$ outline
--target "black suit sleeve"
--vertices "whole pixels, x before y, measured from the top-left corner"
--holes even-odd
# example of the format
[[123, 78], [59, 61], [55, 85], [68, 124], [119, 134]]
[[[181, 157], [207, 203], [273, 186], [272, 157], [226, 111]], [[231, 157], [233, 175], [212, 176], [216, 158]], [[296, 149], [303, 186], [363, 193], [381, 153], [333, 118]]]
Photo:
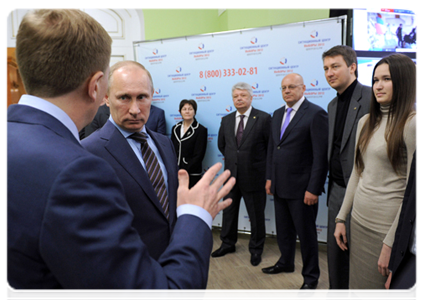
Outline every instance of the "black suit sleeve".
[[166, 135], [166, 122], [164, 110], [161, 110], [160, 113], [160, 115], [158, 119], [157, 130], [157, 132], [162, 134], [165, 135]]
[[328, 146], [328, 117], [327, 113], [323, 110], [319, 110], [315, 115], [312, 122], [310, 130], [312, 148], [313, 162], [311, 170], [309, 183], [307, 187], [307, 191], [315, 195], [320, 195], [324, 190], [324, 186], [327, 175], [328, 167], [327, 154]]
[[187, 166], [186, 164], [186, 169], [189, 174], [196, 172], [195, 170], [191, 170], [192, 167], [197, 168], [202, 164], [203, 159], [204, 159], [207, 147], [207, 140], [208, 132], [207, 128], [200, 126], [197, 130], [198, 134], [197, 138], [195, 141], [194, 150], [193, 154], [194, 153], [193, 157], [189, 160]]
[[171, 138], [172, 144], [176, 153], [177, 153], [177, 149], [179, 149], [179, 143], [175, 135], [175, 131], [174, 133], [175, 127], [177, 125], [174, 125], [171, 130]]
[[394, 243], [392, 248], [390, 261], [389, 264], [389, 269], [394, 273], [398, 268], [402, 260], [409, 250], [409, 242], [412, 237], [415, 219], [416, 217], [416, 168], [415, 170], [416, 162], [416, 153], [414, 153], [412, 164], [410, 170], [409, 180], [405, 191], [404, 198], [401, 211], [397, 229], [396, 231]]
[[273, 146], [274, 148], [273, 135], [272, 130], [273, 126], [270, 126], [269, 131], [269, 137], [267, 150], [267, 154], [266, 175], [266, 180], [271, 180], [272, 168]]
[[92, 122], [84, 128], [85, 132], [84, 133], [84, 138], [87, 137], [98, 129], [102, 128], [103, 126], [107, 121], [109, 117], [110, 113], [109, 107], [105, 104], [101, 105], [103, 106], [100, 106]]
[[219, 129], [218, 136], [218, 148], [220, 152], [221, 152], [224, 157], [225, 155], [225, 145], [226, 147], [225, 134], [224, 120], [222, 117], [221, 125]]

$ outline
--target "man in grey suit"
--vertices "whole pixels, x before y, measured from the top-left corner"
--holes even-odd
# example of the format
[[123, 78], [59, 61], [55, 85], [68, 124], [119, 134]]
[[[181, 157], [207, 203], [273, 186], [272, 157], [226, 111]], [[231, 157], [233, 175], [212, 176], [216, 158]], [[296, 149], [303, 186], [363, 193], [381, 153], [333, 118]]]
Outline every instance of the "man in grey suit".
[[[337, 96], [328, 104], [329, 132], [328, 152], [329, 168], [328, 213], [327, 250], [328, 259], [329, 289], [348, 289], [349, 283], [349, 252], [340, 250], [334, 237], [335, 220], [343, 201], [347, 184], [353, 168], [357, 125], [360, 118], [369, 112], [370, 98], [372, 91], [370, 87], [364, 86], [357, 81], [357, 59], [355, 51], [350, 46], [336, 46], [323, 53], [322, 57], [324, 66], [325, 76], [330, 86], [337, 91]], [[347, 222], [347, 232], [349, 232], [349, 217]]]
[[225, 158], [225, 169], [229, 169], [237, 182], [229, 194], [233, 201], [231, 205], [223, 211], [221, 238], [222, 242], [221, 247], [212, 253], [212, 257], [219, 257], [235, 251], [235, 245], [237, 241], [238, 218], [241, 196], [244, 200], [251, 223], [251, 236], [249, 244], [249, 250], [251, 254], [251, 265], [256, 266], [260, 263], [265, 239], [265, 217], [264, 212], [266, 201], [265, 184], [266, 162], [267, 148], [270, 130], [271, 118], [269, 114], [251, 107], [253, 93], [251, 86], [241, 81], [232, 87], [232, 95], [234, 106], [238, 110], [222, 118], [218, 136], [218, 147]]

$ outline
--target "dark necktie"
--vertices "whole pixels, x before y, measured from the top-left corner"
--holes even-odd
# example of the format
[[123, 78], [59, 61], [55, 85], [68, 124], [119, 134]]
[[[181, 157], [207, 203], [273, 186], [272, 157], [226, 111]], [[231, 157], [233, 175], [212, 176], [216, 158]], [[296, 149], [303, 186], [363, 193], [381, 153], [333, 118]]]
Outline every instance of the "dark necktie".
[[238, 125], [236, 137], [237, 141], [237, 144], [239, 147], [241, 142], [244, 129], [244, 123], [243, 121], [244, 115], [240, 115], [240, 120]]
[[168, 197], [163, 175], [158, 161], [156, 156], [152, 150], [149, 146], [147, 142], [147, 137], [145, 133], [141, 132], [142, 133], [135, 133], [130, 136], [129, 137], [141, 143], [141, 150], [143, 159], [145, 163], [148, 174], [153, 187], [157, 195], [159, 201], [167, 218], [169, 218], [169, 208]]
[[291, 112], [293, 109], [291, 108], [287, 108], [287, 112], [285, 120], [281, 130], [280, 139], [282, 139], [282, 137], [285, 131], [289, 124], [290, 120], [290, 116]]

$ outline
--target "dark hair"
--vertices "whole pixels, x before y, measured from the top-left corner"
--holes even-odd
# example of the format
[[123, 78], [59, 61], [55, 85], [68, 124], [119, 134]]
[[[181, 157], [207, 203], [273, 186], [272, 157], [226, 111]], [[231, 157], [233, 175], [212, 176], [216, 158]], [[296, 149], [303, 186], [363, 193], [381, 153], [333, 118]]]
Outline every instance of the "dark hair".
[[[395, 172], [398, 172], [400, 166], [403, 162], [401, 161], [402, 157], [400, 154], [401, 148], [404, 147], [404, 140], [403, 133], [405, 125], [409, 118], [415, 114], [416, 88], [416, 67], [413, 61], [405, 55], [401, 54], [393, 54], [382, 59], [377, 63], [373, 71], [372, 86], [374, 85], [374, 78], [375, 70], [382, 64], [388, 64], [393, 88], [392, 98], [390, 104], [387, 127], [385, 133], [385, 138], [387, 142], [387, 149], [388, 157]], [[376, 100], [374, 93], [372, 93], [370, 107], [370, 113], [369, 117], [364, 124], [357, 143], [356, 152], [356, 158], [355, 162], [360, 175], [365, 166], [362, 159], [362, 153], [364, 153], [375, 130], [381, 121], [382, 115], [379, 104]]]
[[16, 55], [19, 68], [26, 90], [29, 94], [41, 97], [56, 97], [72, 92], [84, 84], [88, 78], [98, 71], [106, 71], [109, 66], [112, 40], [107, 32], [99, 23], [86, 13], [76, 9], [65, 9], [49, 10], [43, 9], [30, 12], [25, 15], [19, 27], [16, 42]]
[[326, 51], [322, 54], [322, 58], [323, 60], [327, 57], [332, 57], [340, 55], [342, 56], [348, 67], [352, 65], [354, 62], [356, 65], [355, 75], [358, 79], [358, 66], [356, 53], [351, 47], [344, 45], [337, 45]]
[[194, 111], [196, 115], [197, 108], [197, 104], [195, 100], [191, 99], [187, 100], [188, 99], [184, 99], [180, 102], [179, 107], [179, 111], [181, 111], [183, 106], [186, 104], [188, 104], [192, 106], [194, 110]]

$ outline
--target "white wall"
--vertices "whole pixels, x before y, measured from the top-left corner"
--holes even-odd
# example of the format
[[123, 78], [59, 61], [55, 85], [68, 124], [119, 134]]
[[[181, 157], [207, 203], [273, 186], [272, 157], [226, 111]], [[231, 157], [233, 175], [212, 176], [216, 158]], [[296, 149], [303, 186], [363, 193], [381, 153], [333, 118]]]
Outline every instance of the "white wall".
[[[145, 36], [144, 29], [144, 22], [142, 10], [128, 9], [81, 9], [90, 15], [100, 23], [107, 31], [113, 40], [111, 60], [110, 65], [122, 60], [134, 60], [134, 53], [133, 42], [144, 40]], [[16, 35], [21, 21], [23, 17], [30, 9], [19, 9], [11, 12], [8, 17], [7, 24], [7, 47], [16, 47]]]

